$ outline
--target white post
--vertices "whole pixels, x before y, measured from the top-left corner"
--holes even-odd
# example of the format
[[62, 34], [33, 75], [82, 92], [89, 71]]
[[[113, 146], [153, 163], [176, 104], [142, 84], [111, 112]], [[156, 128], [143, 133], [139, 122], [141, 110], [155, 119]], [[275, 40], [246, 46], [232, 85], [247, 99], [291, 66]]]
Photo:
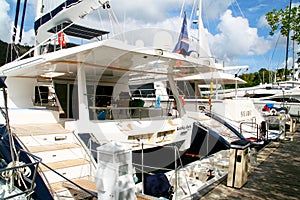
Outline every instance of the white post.
[[[237, 99], [237, 80], [235, 80], [235, 99]], [[236, 78], [237, 78], [237, 77], [236, 76]]]
[[177, 154], [176, 150], [176, 146], [174, 146], [174, 150], [175, 164], [174, 169], [175, 167], [175, 182], [174, 180], [175, 184], [174, 190], [175, 192], [175, 200], [177, 200], [177, 183], [178, 185], [177, 181], [178, 177], [177, 172], [177, 157], [176, 152]]
[[89, 114], [87, 94], [86, 81], [85, 67], [82, 63], [78, 63], [77, 66], [77, 72], [78, 90], [78, 105], [79, 119], [80, 121], [85, 120], [89, 120]]
[[180, 118], [181, 117], [185, 114], [185, 111], [182, 104], [182, 101], [179, 95], [176, 83], [175, 82], [173, 74], [172, 76], [174, 63], [172, 61], [170, 64], [169, 62], [168, 73], [168, 78], [170, 86], [170, 88], [172, 91], [174, 96], [174, 100], [176, 101], [177, 110], [179, 114]]
[[144, 151], [144, 146], [143, 141], [141, 145], [142, 147], [142, 194], [144, 194], [144, 152], [143, 149]]

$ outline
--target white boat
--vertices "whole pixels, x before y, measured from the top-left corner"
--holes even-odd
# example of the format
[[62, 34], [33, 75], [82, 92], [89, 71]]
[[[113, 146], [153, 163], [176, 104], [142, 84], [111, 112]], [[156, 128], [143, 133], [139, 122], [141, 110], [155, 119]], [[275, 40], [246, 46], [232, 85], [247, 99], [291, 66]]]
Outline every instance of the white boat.
[[[246, 82], [234, 75], [218, 71], [222, 68], [211, 72], [178, 78], [176, 80], [180, 93], [184, 98], [185, 108], [188, 114], [196, 112], [208, 112], [211, 116], [215, 116], [225, 121], [246, 138], [255, 144], [264, 144], [264, 140], [277, 139], [284, 133], [284, 128], [281, 127], [286, 121], [290, 124], [289, 116], [286, 114], [280, 116], [281, 120], [279, 120], [279, 116], [277, 116], [278, 120], [265, 119], [265, 113], [261, 112], [262, 108], [266, 103], [270, 102], [274, 103], [270, 99], [265, 101], [261, 100], [255, 101], [254, 98], [246, 97], [245, 93], [249, 92], [249, 87], [246, 91], [244, 88], [237, 88], [237, 85], [245, 83]], [[226, 84], [235, 84], [235, 89], [221, 90], [219, 89]], [[266, 96], [268, 96], [280, 98], [280, 93], [273, 93], [276, 91], [282, 91], [277, 89]], [[260, 88], [261, 89], [255, 87], [255, 94], [259, 91], [268, 91], [268, 90]], [[265, 103], [261, 108], [256, 107], [258, 103]], [[293, 91], [299, 90], [300, 89], [294, 88]], [[243, 68], [247, 66], [236, 66]], [[294, 92], [294, 95], [297, 96], [297, 92]], [[274, 123], [276, 121], [276, 129]], [[225, 71], [226, 67], [223, 68]]]
[[224, 90], [220, 90], [218, 93], [220, 98], [232, 98], [236, 97], [236, 96], [240, 98], [244, 97], [248, 97], [252, 99], [257, 109], [261, 110], [268, 103], [273, 103], [275, 107], [279, 108], [282, 107], [287, 107], [288, 113], [294, 116], [299, 116], [300, 110], [300, 96], [299, 81], [284, 81], [280, 82], [276, 82], [268, 84], [263, 84], [251, 87], [242, 88], [238, 88], [237, 90], [228, 89]]
[[284, 107], [287, 108], [287, 113], [291, 115], [291, 116], [298, 117], [300, 114], [300, 92], [299, 85], [300, 85], [298, 81], [288, 81], [286, 82], [285, 82], [270, 84], [270, 87], [264, 87], [266, 88], [260, 90], [261, 92], [259, 93], [255, 91], [254, 90], [251, 96], [251, 92], [249, 92], [250, 96], [254, 103], [256, 107], [260, 110], [262, 110], [264, 106], [268, 103], [273, 103], [275, 107], [280, 108]]
[[[150, 46], [136, 46], [138, 40], [132, 39], [132, 44], [113, 38], [55, 51], [42, 54], [29, 58], [14, 61], [5, 65], [0, 68], [0, 75], [5, 78], [5, 82], [8, 88], [7, 103], [7, 114], [10, 120], [11, 131], [18, 141], [21, 147], [42, 159], [41, 176], [48, 188], [53, 193], [44, 199], [50, 199], [73, 198], [79, 195], [78, 188], [85, 191], [83, 196], [93, 196], [95, 189], [93, 185], [96, 163], [89, 149], [94, 140], [101, 145], [111, 141], [116, 141], [130, 144], [134, 151], [144, 149], [151, 153], [166, 145], [176, 145], [181, 152], [190, 148], [193, 125], [197, 119], [186, 114], [182, 105], [175, 83], [174, 78], [179, 75], [191, 75], [209, 71], [213, 67], [213, 63], [207, 58], [185, 56], [165, 50], [166, 49]], [[168, 80], [172, 96], [167, 104], [158, 107], [132, 106], [130, 96], [129, 87], [130, 83], [148, 83], [156, 80]], [[74, 1], [72, 5], [67, 5], [63, 12], [54, 16], [54, 24], [44, 23], [50, 31], [63, 26], [66, 33], [71, 26], [78, 28], [73, 22], [73, 18], [66, 17], [68, 9], [77, 9], [82, 4], [86, 5], [90, 0], [84, 1]], [[170, 115], [171, 105], [174, 101], [177, 102], [176, 115]], [[98, 7], [106, 6], [110, 1], [92, 1]], [[160, 30], [175, 40], [171, 33], [165, 30]], [[166, 163], [159, 163], [163, 165], [169, 163], [164, 154], [158, 157], [163, 157]], [[96, 30], [97, 36], [108, 33]], [[43, 43], [38, 39], [38, 45], [43, 48]], [[85, 7], [88, 12], [96, 8]], [[76, 14], [80, 18], [85, 10]], [[1, 123], [7, 123], [6, 119], [2, 118]], [[43, 25], [38, 32], [42, 33]], [[69, 24], [65, 27], [65, 19]]]
[[138, 195], [147, 199], [176, 199], [180, 200], [187, 199], [199, 199], [210, 190], [215, 187], [227, 178], [229, 163], [229, 150], [222, 150], [212, 155], [183, 166], [179, 166], [175, 169], [168, 172], [164, 174], [148, 175], [145, 179], [145, 183], [138, 183], [136, 189]]

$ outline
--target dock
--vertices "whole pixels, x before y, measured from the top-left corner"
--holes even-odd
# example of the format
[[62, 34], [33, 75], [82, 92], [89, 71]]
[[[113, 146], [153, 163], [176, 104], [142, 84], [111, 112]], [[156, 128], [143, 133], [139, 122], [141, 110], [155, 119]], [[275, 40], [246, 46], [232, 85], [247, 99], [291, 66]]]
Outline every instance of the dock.
[[237, 200], [241, 199], [243, 200], [248, 199], [263, 200], [268, 199], [273, 200], [278, 199], [282, 200], [286, 199], [293, 200], [300, 200], [300, 130], [300, 126], [298, 125], [295, 133], [287, 135], [286, 139], [276, 142], [272, 142], [257, 154], [257, 162], [251, 166], [247, 182], [243, 187], [239, 189], [226, 186], [226, 180], [224, 181], [212, 190], [200, 198], [201, 200], [210, 199], [224, 199]]

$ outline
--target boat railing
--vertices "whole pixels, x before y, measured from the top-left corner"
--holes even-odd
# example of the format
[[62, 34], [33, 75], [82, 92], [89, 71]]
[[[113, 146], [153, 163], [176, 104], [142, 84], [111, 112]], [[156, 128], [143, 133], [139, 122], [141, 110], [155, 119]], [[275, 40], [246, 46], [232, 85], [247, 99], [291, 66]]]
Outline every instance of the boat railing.
[[[156, 147], [160, 147], [166, 149], [174, 150], [174, 159], [173, 164], [174, 168], [169, 167], [163, 167], [149, 166], [144, 164], [144, 153], [146, 148], [143, 148], [146, 146], [142, 143], [141, 142], [139, 150], [141, 157], [141, 163], [132, 163], [133, 167], [135, 168], [136, 172], [137, 173], [141, 174], [141, 183], [144, 183], [144, 174], [150, 174], [152, 173], [148, 173], [146, 169], [153, 171], [166, 171], [164, 172], [170, 171], [174, 171], [173, 175], [175, 176], [174, 179], [174, 192], [176, 192], [177, 191], [178, 183], [177, 184], [178, 178], [178, 170], [182, 169], [183, 168], [183, 164], [181, 158], [181, 154], [177, 146], [175, 145], [164, 145], [164, 146], [152, 144], [147, 144], [147, 146]], [[90, 136], [89, 140], [87, 142], [87, 146], [90, 150], [95, 159], [98, 163], [97, 152], [97, 148], [101, 145], [99, 141], [95, 140], [93, 134], [89, 134]], [[125, 141], [121, 143], [123, 143], [128, 145], [132, 145], [137, 144], [132, 142]], [[141, 191], [142, 194], [144, 194], [144, 184], [142, 184]], [[109, 141], [101, 141], [105, 143]], [[179, 161], [179, 167], [178, 164], [178, 159]], [[187, 178], [186, 181], [187, 183]]]
[[[159, 167], [145, 166], [144, 163], [144, 145], [142, 142], [141, 149], [141, 164], [133, 163], [133, 166], [140, 172], [142, 177], [141, 178], [142, 186], [141, 191], [143, 195], [144, 193], [144, 184], [143, 184], [145, 180], [144, 175], [146, 172], [145, 167], [147, 167], [149, 169], [159, 171], [163, 170], [164, 171], [170, 171], [174, 170], [174, 190], [175, 194], [177, 190], [178, 184], [178, 170], [183, 167], [183, 163], [182, 162], [180, 153], [178, 147], [175, 145], [166, 145], [162, 147], [173, 150], [174, 150], [174, 169], [169, 168]], [[178, 161], [179, 159], [180, 166], [178, 166]], [[176, 194], [174, 195], [177, 196]], [[189, 189], [190, 191], [190, 188]]]
[[156, 117], [168, 117], [172, 116], [171, 112], [167, 110], [169, 109], [158, 107], [110, 107], [112, 106], [104, 107], [92, 107], [91, 105], [90, 110], [92, 110], [93, 116], [91, 116], [92, 119], [101, 120], [106, 120], [127, 119], [144, 119], [146, 118], [153, 119]]
[[254, 122], [244, 121], [245, 122], [240, 122], [240, 132], [243, 136], [243, 132], [246, 132], [246, 128], [245, 130], [244, 126], [248, 126], [255, 127], [254, 131], [256, 132], [256, 136], [257, 142], [260, 138], [261, 140], [261, 137], [259, 129], [259, 125]]
[[132, 96], [132, 97], [136, 98], [134, 97], [149, 98], [156, 98], [156, 89], [133, 89], [131, 90]]
[[[138, 94], [139, 97], [132, 95], [128, 92], [121, 92], [118, 97], [116, 97], [109, 95], [100, 95], [88, 94], [90, 119], [93, 120], [107, 120], [130, 119], [151, 119], [165, 117], [179, 117], [176, 114], [176, 107], [174, 103], [174, 97], [171, 95], [165, 95], [161, 94], [156, 96], [150, 92], [146, 95], [147, 94]], [[148, 90], [146, 89], [139, 89], [142, 90]], [[151, 91], [154, 89], [149, 89]]]
[[[2, 197], [5, 199], [14, 199], [21, 196], [26, 196], [26, 198], [30, 199], [31, 194], [34, 192], [36, 175], [37, 175], [37, 171], [40, 163], [41, 163], [41, 159], [38, 157], [30, 153], [23, 150], [18, 151], [18, 157], [19, 159], [21, 153], [23, 153], [27, 156], [32, 158], [33, 161], [29, 163], [26, 163], [22, 161], [13, 161], [8, 164], [6, 168], [4, 168], [0, 169], [0, 173], [1, 177], [0, 182], [4, 181], [8, 187], [8, 196]], [[15, 184], [17, 183], [18, 184], [18, 188], [21, 188], [19, 189], [15, 189]]]
[[[93, 197], [97, 198], [97, 194], [96, 194], [92, 192], [87, 189], [86, 189], [73, 181], [69, 179], [63, 175], [58, 172], [57, 171], [46, 164], [42, 162], [41, 163], [42, 165], [54, 173], [59, 176], [72, 185], [73, 185], [78, 188], [82, 191], [88, 194], [92, 197]], [[49, 185], [51, 188], [50, 184]]]

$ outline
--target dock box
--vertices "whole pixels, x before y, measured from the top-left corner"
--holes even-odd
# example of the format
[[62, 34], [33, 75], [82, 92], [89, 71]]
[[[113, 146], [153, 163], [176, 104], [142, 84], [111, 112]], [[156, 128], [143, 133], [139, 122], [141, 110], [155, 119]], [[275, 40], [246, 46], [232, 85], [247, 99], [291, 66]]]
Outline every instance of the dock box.
[[248, 150], [250, 145], [249, 141], [245, 140], [239, 140], [232, 142], [230, 146], [230, 156], [227, 181], [227, 186], [236, 188], [240, 188], [247, 182], [248, 172], [248, 154], [249, 150]]

